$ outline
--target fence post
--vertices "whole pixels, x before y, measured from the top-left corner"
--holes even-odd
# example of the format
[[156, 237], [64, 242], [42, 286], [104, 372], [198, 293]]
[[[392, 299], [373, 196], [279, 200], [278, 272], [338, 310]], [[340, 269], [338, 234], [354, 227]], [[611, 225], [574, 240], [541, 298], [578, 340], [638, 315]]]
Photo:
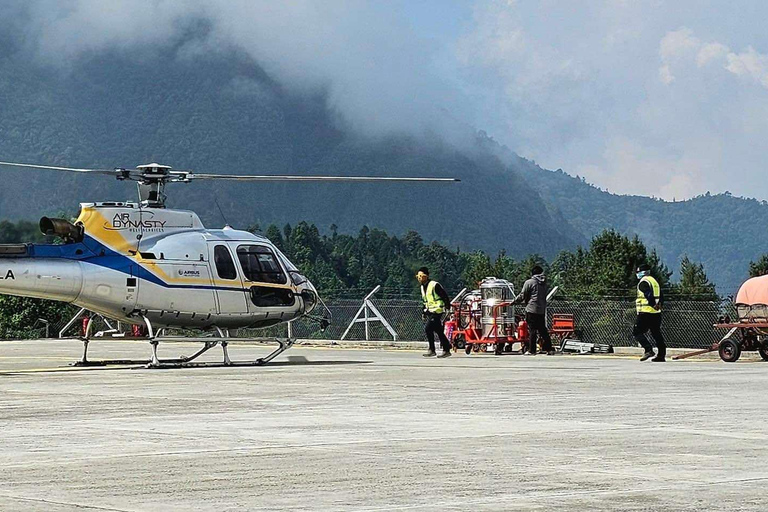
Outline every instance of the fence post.
[[49, 334], [50, 322], [45, 319], [41, 318], [37, 318], [39, 319], [37, 320], [45, 325], [45, 337], [48, 338], [49, 338]]
[[[370, 340], [369, 322], [380, 322], [387, 330], [393, 338], [393, 341], [397, 341], [399, 337], [397, 333], [372, 302], [371, 299], [376, 292], [380, 290], [381, 286], [377, 285], [369, 294], [364, 297], [362, 304], [342, 335], [340, 339], [344, 340], [355, 323], [364, 323], [365, 331], [365, 336], [366, 342]], [[361, 319], [361, 313], [363, 316]]]
[[63, 338], [65, 333], [77, 320], [86, 310], [86, 308], [81, 308], [71, 320], [60, 330], [58, 334], [59, 338]]

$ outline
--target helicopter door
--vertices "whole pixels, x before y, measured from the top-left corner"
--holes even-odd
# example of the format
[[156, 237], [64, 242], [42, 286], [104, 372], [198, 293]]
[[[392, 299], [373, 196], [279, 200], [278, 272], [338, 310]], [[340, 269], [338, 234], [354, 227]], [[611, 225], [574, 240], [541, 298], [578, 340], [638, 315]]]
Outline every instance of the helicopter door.
[[229, 248], [223, 243], [209, 243], [210, 256], [214, 269], [213, 273], [219, 314], [248, 314], [247, 296], [241, 276], [239, 276], [235, 263]]
[[260, 308], [280, 308], [284, 310], [289, 310], [294, 307], [296, 303], [295, 294], [288, 284], [288, 278], [271, 249], [261, 245], [239, 245], [236, 250], [246, 283], [249, 287], [250, 299], [256, 311]]

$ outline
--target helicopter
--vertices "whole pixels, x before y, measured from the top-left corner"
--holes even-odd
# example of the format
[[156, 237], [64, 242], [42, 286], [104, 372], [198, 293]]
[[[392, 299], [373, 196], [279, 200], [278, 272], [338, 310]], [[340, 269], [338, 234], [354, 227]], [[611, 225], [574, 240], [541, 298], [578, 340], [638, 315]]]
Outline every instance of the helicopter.
[[[0, 162], [0, 166], [107, 176], [137, 183], [138, 198], [136, 202], [105, 202], [81, 203], [77, 220], [42, 217], [39, 226], [48, 239], [58, 237], [62, 243], [42, 243], [0, 244], [0, 294], [20, 296], [68, 302], [107, 318], [144, 329], [152, 350], [150, 360], [141, 362], [151, 368], [191, 365], [192, 361], [219, 343], [223, 350], [223, 365], [264, 365], [293, 345], [294, 338], [254, 339], [248, 341], [275, 341], [279, 346], [266, 356], [250, 362], [234, 362], [229, 358], [228, 343], [243, 340], [230, 335], [230, 329], [268, 327], [305, 317], [318, 322], [323, 330], [330, 324], [330, 315], [314, 285], [268, 238], [227, 226], [222, 229], [207, 229], [194, 211], [166, 208], [165, 185], [203, 180], [326, 182], [459, 182], [454, 178], [355, 176], [243, 175], [198, 173], [155, 163], [140, 165], [135, 168], [94, 169], [7, 162]], [[202, 342], [203, 347], [190, 356], [162, 360], [157, 356], [160, 341], [175, 341], [165, 333], [170, 329], [196, 329], [214, 335], [182, 340]], [[87, 355], [89, 341], [104, 336], [103, 332], [92, 335], [90, 323], [80, 339], [83, 343], [83, 355], [76, 365], [98, 365], [135, 362], [123, 360], [89, 361]], [[322, 316], [312, 314], [320, 305], [326, 310]], [[113, 333], [125, 339], [124, 333]]]

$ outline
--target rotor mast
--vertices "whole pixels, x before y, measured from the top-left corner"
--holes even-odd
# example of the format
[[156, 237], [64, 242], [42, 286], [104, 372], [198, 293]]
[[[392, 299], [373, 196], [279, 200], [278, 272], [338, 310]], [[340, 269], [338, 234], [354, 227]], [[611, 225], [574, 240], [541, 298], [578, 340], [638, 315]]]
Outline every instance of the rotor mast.
[[140, 204], [144, 207], [159, 208], [164, 208], [167, 197], [164, 192], [165, 188], [165, 183], [169, 180], [171, 167], [154, 163], [137, 166], [141, 173], [141, 179], [137, 182], [137, 186]]

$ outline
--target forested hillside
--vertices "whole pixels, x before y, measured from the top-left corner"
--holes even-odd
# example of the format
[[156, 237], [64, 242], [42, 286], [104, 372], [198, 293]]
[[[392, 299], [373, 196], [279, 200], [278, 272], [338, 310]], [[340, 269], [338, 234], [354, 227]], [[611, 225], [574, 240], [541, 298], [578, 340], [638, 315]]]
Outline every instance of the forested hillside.
[[[720, 194], [671, 204], [648, 198], [610, 195], [562, 172], [548, 172], [500, 147], [480, 131], [473, 142], [456, 147], [435, 136], [391, 134], [368, 140], [353, 134], [330, 106], [324, 91], [293, 93], [272, 80], [257, 63], [237, 51], [212, 55], [184, 54], [175, 47], [129, 55], [115, 51], [86, 54], [71, 67], [57, 68], [31, 60], [9, 34], [0, 37], [0, 160], [87, 167], [126, 167], [155, 161], [179, 168], [239, 174], [292, 174], [457, 176], [460, 184], [232, 184], [210, 183], [171, 186], [169, 205], [195, 209], [206, 224], [215, 227], [226, 223], [213, 201], [218, 201], [226, 221], [242, 229], [252, 223], [281, 225], [310, 221], [326, 235], [334, 224], [338, 233], [356, 233], [363, 224], [401, 236], [414, 229], [427, 241], [437, 240], [446, 247], [506, 254], [519, 259], [536, 252], [551, 260], [562, 250], [584, 245], [604, 228], [617, 228], [621, 233], [636, 234], [673, 269], [684, 254], [702, 263], [713, 280], [725, 288], [733, 288], [746, 274], [749, 261], [758, 259], [768, 235], [768, 205]], [[133, 199], [136, 192], [131, 184], [55, 172], [18, 171], [0, 168], [0, 219], [35, 221], [41, 214], [76, 211], [78, 202]]]
[[684, 201], [670, 202], [639, 196], [622, 196], [608, 193], [569, 175], [560, 170], [552, 172], [544, 170], [529, 164], [528, 171], [520, 171], [531, 185], [539, 191], [547, 203], [567, 217], [571, 225], [585, 236], [591, 236], [607, 228], [614, 228], [623, 233], [638, 235], [647, 245], [656, 249], [663, 261], [673, 265], [687, 255], [691, 260], [701, 262], [723, 292], [733, 293], [747, 276], [746, 262], [757, 260], [766, 250], [768, 239], [768, 206], [762, 201], [734, 197], [727, 193], [715, 195], [708, 194]]

